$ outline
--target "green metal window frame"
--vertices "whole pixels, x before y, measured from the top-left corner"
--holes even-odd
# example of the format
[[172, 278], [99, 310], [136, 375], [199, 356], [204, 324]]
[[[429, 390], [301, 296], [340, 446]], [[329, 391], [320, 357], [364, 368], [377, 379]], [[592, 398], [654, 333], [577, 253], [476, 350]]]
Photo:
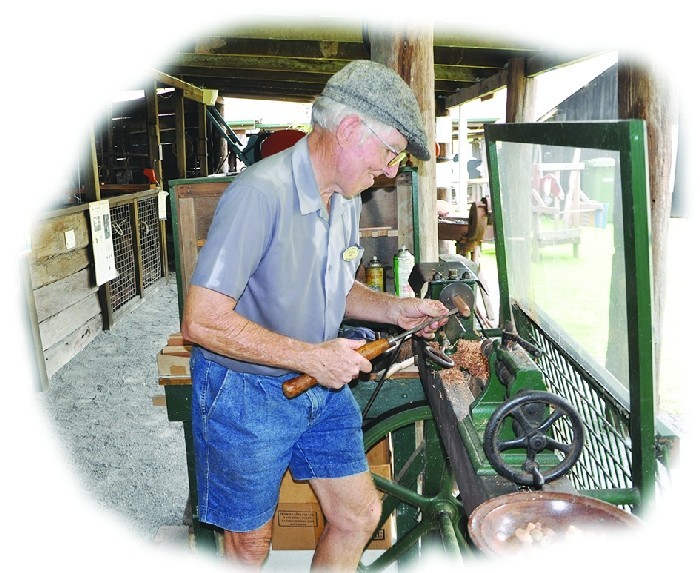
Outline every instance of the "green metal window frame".
[[631, 443], [631, 479], [644, 507], [653, 498], [656, 478], [657, 460], [655, 444], [653, 314], [650, 218], [650, 204], [648, 196], [647, 139], [645, 122], [641, 120], [624, 121], [491, 124], [485, 126], [485, 134], [492, 201], [494, 231], [500, 295], [501, 325], [513, 318], [513, 308], [518, 302], [511, 300], [506, 270], [508, 265], [506, 246], [500, 238], [504, 237], [503, 209], [498, 164], [498, 143], [503, 142], [602, 149], [619, 152], [623, 242], [624, 248], [629, 367], [629, 436]]

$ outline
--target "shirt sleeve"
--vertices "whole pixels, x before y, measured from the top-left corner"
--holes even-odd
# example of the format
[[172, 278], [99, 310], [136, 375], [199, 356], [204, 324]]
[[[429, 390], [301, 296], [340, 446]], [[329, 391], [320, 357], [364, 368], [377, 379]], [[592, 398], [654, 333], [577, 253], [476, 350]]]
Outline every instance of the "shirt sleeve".
[[235, 180], [222, 196], [216, 210], [204, 245], [199, 253], [197, 263], [191, 279], [191, 284], [210, 289], [238, 300], [246, 288], [249, 278], [253, 274], [270, 243], [274, 227], [275, 210], [271, 207], [269, 198], [257, 188]]

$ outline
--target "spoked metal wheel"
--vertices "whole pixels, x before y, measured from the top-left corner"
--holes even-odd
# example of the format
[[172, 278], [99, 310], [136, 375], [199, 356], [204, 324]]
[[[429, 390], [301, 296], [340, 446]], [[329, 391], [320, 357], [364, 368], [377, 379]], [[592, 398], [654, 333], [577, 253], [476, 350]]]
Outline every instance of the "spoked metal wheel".
[[391, 436], [394, 459], [393, 481], [374, 474], [375, 485], [383, 495], [383, 509], [380, 527], [384, 525], [393, 513], [396, 518], [396, 542], [368, 566], [360, 566], [361, 571], [381, 571], [395, 562], [412, 562], [429, 552], [440, 551], [444, 555], [461, 560], [462, 553], [469, 550], [464, 534], [466, 521], [462, 504], [456, 496], [453, 475], [438, 436], [430, 407], [425, 404], [408, 404], [385, 414], [369, 423], [364, 430], [364, 443], [366, 451], [387, 436]]

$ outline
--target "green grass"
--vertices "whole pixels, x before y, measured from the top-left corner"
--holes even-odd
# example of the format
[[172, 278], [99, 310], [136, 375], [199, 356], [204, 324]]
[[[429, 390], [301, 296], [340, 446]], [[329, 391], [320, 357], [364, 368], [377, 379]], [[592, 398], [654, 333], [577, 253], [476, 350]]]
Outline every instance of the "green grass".
[[[577, 257], [570, 243], [540, 248], [538, 261], [530, 261], [530, 284], [525, 286], [533, 305], [540, 308], [565, 332], [602, 365], [604, 365], [609, 335], [609, 311], [613, 248], [613, 226], [608, 224], [605, 229], [581, 226], [581, 238]], [[493, 293], [497, 284], [495, 249], [493, 245], [485, 244], [482, 249], [481, 261], [482, 267], [487, 276]], [[511, 276], [511, 292], [517, 291], [512, 283], [519, 276]]]

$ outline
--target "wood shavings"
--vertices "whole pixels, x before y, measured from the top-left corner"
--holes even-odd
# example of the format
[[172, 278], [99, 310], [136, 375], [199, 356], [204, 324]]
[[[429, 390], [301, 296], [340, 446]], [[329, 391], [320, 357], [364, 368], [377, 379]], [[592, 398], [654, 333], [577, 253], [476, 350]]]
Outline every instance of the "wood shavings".
[[[444, 369], [439, 372], [440, 379], [447, 385], [454, 385], [463, 384], [467, 385], [472, 395], [476, 397], [480, 395], [488, 379], [489, 372], [487, 359], [482, 355], [480, 341], [459, 340], [457, 344], [457, 350], [449, 357], [454, 361], [455, 367], [448, 369]], [[429, 343], [437, 348], [437, 343]]]
[[465, 383], [467, 382], [467, 377], [463, 370], [457, 367], [453, 367], [455, 368], [445, 369], [440, 371], [440, 378], [446, 383], [452, 384]]
[[542, 543], [545, 544], [551, 541], [556, 534], [555, 531], [548, 527], [544, 527], [541, 522], [535, 522], [537, 523], [530, 522], [523, 528], [519, 528], [515, 530], [514, 535], [521, 543], [526, 544]]
[[528, 522], [526, 526], [517, 528], [510, 537], [508, 541], [513, 549], [525, 550], [526, 549], [542, 549], [551, 544], [557, 541], [567, 541], [582, 540], [585, 538], [586, 541], [592, 540], [599, 534], [594, 531], [585, 531], [575, 525], [570, 524], [564, 529], [563, 527], [556, 530], [544, 525], [539, 521], [535, 522]]
[[460, 339], [457, 343], [457, 349], [451, 357], [454, 362], [456, 367], [462, 368], [469, 372], [472, 376], [483, 380], [487, 380], [489, 376], [489, 366], [486, 358], [481, 351], [481, 342], [477, 340], [468, 340]]

